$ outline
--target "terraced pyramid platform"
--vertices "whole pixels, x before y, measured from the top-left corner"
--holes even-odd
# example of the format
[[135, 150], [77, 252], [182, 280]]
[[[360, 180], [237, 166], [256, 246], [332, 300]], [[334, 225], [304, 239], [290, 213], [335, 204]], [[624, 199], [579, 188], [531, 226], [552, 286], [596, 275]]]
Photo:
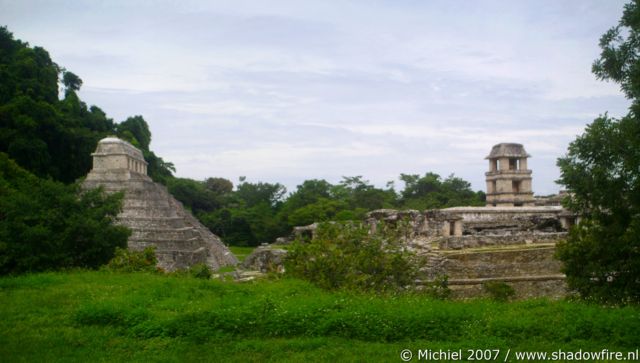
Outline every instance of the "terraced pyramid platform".
[[93, 168], [83, 183], [83, 188], [96, 188], [102, 186], [108, 193], [124, 191], [123, 209], [118, 216], [118, 223], [132, 229], [128, 244], [130, 250], [141, 250], [148, 246], [155, 246], [158, 259], [158, 266], [169, 271], [186, 268], [198, 263], [204, 263], [214, 270], [224, 266], [236, 265], [239, 261], [222, 242], [219, 237], [213, 234], [204, 226], [171, 195], [165, 187], [152, 181], [146, 174], [146, 164], [140, 150], [125, 141], [111, 136], [100, 141], [93, 157]]

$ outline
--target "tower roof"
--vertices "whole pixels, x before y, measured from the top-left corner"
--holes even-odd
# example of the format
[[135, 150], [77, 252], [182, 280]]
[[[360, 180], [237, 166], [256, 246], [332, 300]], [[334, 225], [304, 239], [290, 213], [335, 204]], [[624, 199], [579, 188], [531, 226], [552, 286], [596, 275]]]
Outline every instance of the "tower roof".
[[484, 159], [491, 159], [504, 157], [515, 158], [526, 158], [531, 156], [525, 150], [522, 144], [514, 143], [499, 143], [501, 144], [494, 145], [489, 155]]

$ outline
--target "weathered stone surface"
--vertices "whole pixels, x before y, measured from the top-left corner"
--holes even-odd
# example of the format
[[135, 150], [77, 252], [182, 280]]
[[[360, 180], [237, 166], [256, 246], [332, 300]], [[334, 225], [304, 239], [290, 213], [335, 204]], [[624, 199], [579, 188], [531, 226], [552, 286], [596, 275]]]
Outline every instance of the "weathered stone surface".
[[554, 245], [539, 247], [525, 247], [514, 249], [497, 249], [487, 250], [479, 249], [460, 252], [444, 252], [443, 256], [446, 260], [444, 267], [450, 280], [461, 279], [504, 278], [545, 275], [556, 275], [561, 274], [559, 261], [553, 259]]
[[518, 297], [545, 296], [559, 296], [565, 293], [564, 277], [561, 272], [561, 263], [554, 259], [555, 244], [566, 236], [567, 223], [561, 221], [571, 216], [559, 206], [525, 207], [460, 207], [420, 212], [414, 211], [377, 210], [369, 213], [367, 221], [374, 231], [377, 222], [394, 223], [403, 219], [410, 229], [405, 243], [426, 260], [425, 265], [420, 268], [423, 281], [427, 282], [446, 275], [449, 280], [449, 286], [457, 297], [483, 296], [482, 284], [487, 281], [500, 281], [508, 283], [514, 287]]
[[486, 198], [487, 206], [529, 206], [534, 205], [534, 199], [532, 189], [532, 185], [531, 170], [527, 169], [527, 160], [530, 156], [525, 150], [523, 145], [515, 143], [502, 143], [494, 146], [488, 156], [485, 158], [489, 160], [489, 171], [485, 173], [487, 189]]
[[540, 276], [528, 276], [520, 279], [512, 278], [486, 279], [473, 280], [468, 282], [462, 281], [450, 281], [449, 287], [452, 291], [451, 298], [460, 298], [489, 297], [483, 286], [483, 282], [494, 281], [503, 282], [512, 287], [516, 293], [515, 298], [520, 299], [533, 298], [538, 297], [561, 298], [567, 295], [568, 291], [564, 279], [564, 275], [542, 275]]
[[246, 257], [242, 265], [244, 269], [259, 271], [264, 273], [273, 272], [284, 272], [284, 259], [287, 253], [287, 251], [283, 249], [278, 249], [267, 246], [259, 246], [250, 255]]
[[239, 262], [218, 237], [213, 234], [194, 217], [161, 185], [153, 182], [146, 174], [146, 164], [140, 151], [127, 142], [111, 136], [100, 141], [94, 155], [94, 167], [83, 183], [83, 189], [102, 187], [108, 192], [124, 191], [123, 209], [118, 218], [118, 223], [128, 227], [133, 231], [127, 244], [131, 250], [141, 250], [148, 246], [155, 246], [158, 259], [158, 266], [168, 271], [186, 268], [198, 263], [204, 263], [214, 270], [224, 266], [235, 265]]

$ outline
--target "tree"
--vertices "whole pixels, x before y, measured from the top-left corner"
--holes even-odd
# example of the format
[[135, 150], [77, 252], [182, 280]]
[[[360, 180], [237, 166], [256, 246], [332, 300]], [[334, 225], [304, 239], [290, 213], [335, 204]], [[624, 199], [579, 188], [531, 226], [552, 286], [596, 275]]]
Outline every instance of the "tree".
[[173, 179], [173, 174], [176, 170], [174, 164], [166, 161], [160, 157], [156, 156], [156, 154], [152, 151], [142, 150], [145, 161], [148, 163], [147, 168], [147, 172], [148, 176], [152, 178], [156, 182], [166, 185]]
[[348, 206], [346, 202], [339, 200], [332, 200], [325, 198], [320, 198], [315, 202], [299, 208], [292, 212], [288, 217], [288, 224], [291, 226], [302, 226], [311, 224], [315, 222], [323, 222], [335, 220], [337, 215], [340, 211], [348, 210]]
[[218, 195], [205, 188], [205, 184], [203, 182], [185, 178], [173, 178], [168, 181], [168, 189], [173, 196], [185, 205], [189, 209], [196, 214], [200, 212], [210, 212], [220, 207], [221, 203]]
[[599, 59], [594, 62], [592, 70], [599, 79], [612, 80], [620, 84], [622, 90], [632, 103], [628, 114], [620, 119], [613, 119], [606, 114], [598, 118], [586, 128], [585, 132], [570, 144], [567, 154], [557, 160], [562, 174], [558, 182], [566, 187], [570, 193], [564, 204], [581, 217], [583, 221], [572, 228], [566, 241], [558, 245], [557, 256], [563, 261], [568, 285], [579, 292], [583, 297], [600, 301], [621, 303], [630, 302], [640, 302], [640, 88], [640, 1], [636, 0], [625, 6], [623, 15], [618, 25], [605, 33], [599, 42], [602, 51]]
[[0, 152], [0, 274], [18, 273], [77, 267], [96, 268], [106, 263], [112, 258], [117, 247], [126, 247], [128, 237], [130, 232], [127, 228], [114, 225], [115, 219], [120, 210], [122, 199], [122, 194], [105, 195], [99, 188], [80, 194], [78, 185], [67, 185], [51, 180], [41, 179], [21, 168], [4, 154]]
[[80, 90], [81, 87], [83, 82], [82, 81], [77, 75], [63, 68], [62, 73], [63, 77], [62, 78], [62, 82], [65, 87], [66, 91], [67, 92]]
[[485, 196], [483, 192], [472, 192], [470, 183], [452, 174], [443, 181], [438, 173], [428, 172], [422, 178], [417, 174], [401, 174], [400, 179], [405, 183], [405, 187], [401, 194], [401, 198], [400, 203], [404, 208], [417, 209], [419, 210], [463, 206], [484, 205]]
[[350, 209], [362, 209], [368, 211], [392, 206], [395, 201], [396, 195], [393, 190], [383, 190], [371, 185], [368, 180], [364, 180], [362, 176], [349, 177], [343, 176], [343, 180], [336, 186], [332, 187], [332, 195], [337, 199], [347, 202]]
[[136, 146], [145, 151], [149, 151], [149, 148], [151, 140], [151, 133], [148, 125], [142, 116], [139, 115], [128, 118], [117, 126], [118, 135], [126, 139]]
[[275, 208], [281, 203], [286, 193], [286, 188], [282, 185], [278, 183], [273, 184], [260, 182], [256, 183], [250, 183], [241, 178], [241, 183], [237, 186], [236, 195], [247, 207], [252, 207], [265, 202], [269, 206]]
[[218, 177], [209, 177], [204, 182], [205, 188], [210, 191], [217, 195], [226, 195], [230, 194], [233, 190], [233, 183], [227, 179]]
[[[98, 107], [89, 108], [79, 98], [75, 91], [79, 89], [81, 82], [79, 77], [68, 71], [62, 69], [62, 80], [60, 76], [61, 70], [51, 59], [46, 50], [38, 47], [31, 48], [28, 44], [14, 39], [12, 34], [4, 27], [0, 27], [0, 152], [6, 153], [21, 166], [39, 177], [49, 177], [65, 183], [70, 183], [87, 174], [91, 166], [91, 153], [95, 148], [98, 140], [114, 132], [114, 124]], [[66, 89], [64, 100], [58, 100], [59, 82], [63, 82]]]

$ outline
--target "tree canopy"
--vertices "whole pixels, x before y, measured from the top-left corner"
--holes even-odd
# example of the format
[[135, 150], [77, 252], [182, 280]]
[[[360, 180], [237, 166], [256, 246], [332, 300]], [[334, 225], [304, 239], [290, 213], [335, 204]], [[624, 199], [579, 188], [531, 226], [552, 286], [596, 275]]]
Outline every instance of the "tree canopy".
[[336, 185], [324, 180], [313, 179], [304, 181], [289, 195], [285, 197], [286, 189], [279, 183], [249, 182], [242, 178], [234, 191], [232, 182], [222, 178], [209, 178], [204, 181], [176, 178], [168, 182], [169, 189], [176, 198], [193, 211], [202, 222], [226, 242], [235, 245], [246, 245], [253, 246], [263, 242], [272, 242], [278, 237], [288, 234], [294, 226], [307, 225], [316, 222], [357, 220], [364, 218], [367, 212], [376, 209], [386, 208], [409, 209], [422, 209], [472, 205], [484, 205], [484, 192], [472, 192], [469, 183], [452, 175], [442, 181], [440, 176], [434, 173], [426, 173], [424, 177], [402, 174], [399, 179], [408, 181], [406, 189], [399, 194], [393, 189], [393, 183], [388, 183], [387, 188], [379, 188], [371, 184], [361, 176], [345, 177]]
[[586, 298], [609, 302], [640, 302], [640, 84], [640, 1], [636, 0], [626, 5], [620, 23], [605, 33], [600, 40], [601, 56], [593, 65], [593, 71], [599, 79], [616, 81], [632, 103], [628, 114], [620, 119], [614, 119], [605, 114], [593, 121], [577, 139], [570, 144], [567, 155], [557, 160], [562, 173], [559, 182], [571, 192], [565, 204], [582, 218], [582, 222], [573, 228], [567, 241], [558, 246], [558, 256], [563, 261], [568, 284]]

